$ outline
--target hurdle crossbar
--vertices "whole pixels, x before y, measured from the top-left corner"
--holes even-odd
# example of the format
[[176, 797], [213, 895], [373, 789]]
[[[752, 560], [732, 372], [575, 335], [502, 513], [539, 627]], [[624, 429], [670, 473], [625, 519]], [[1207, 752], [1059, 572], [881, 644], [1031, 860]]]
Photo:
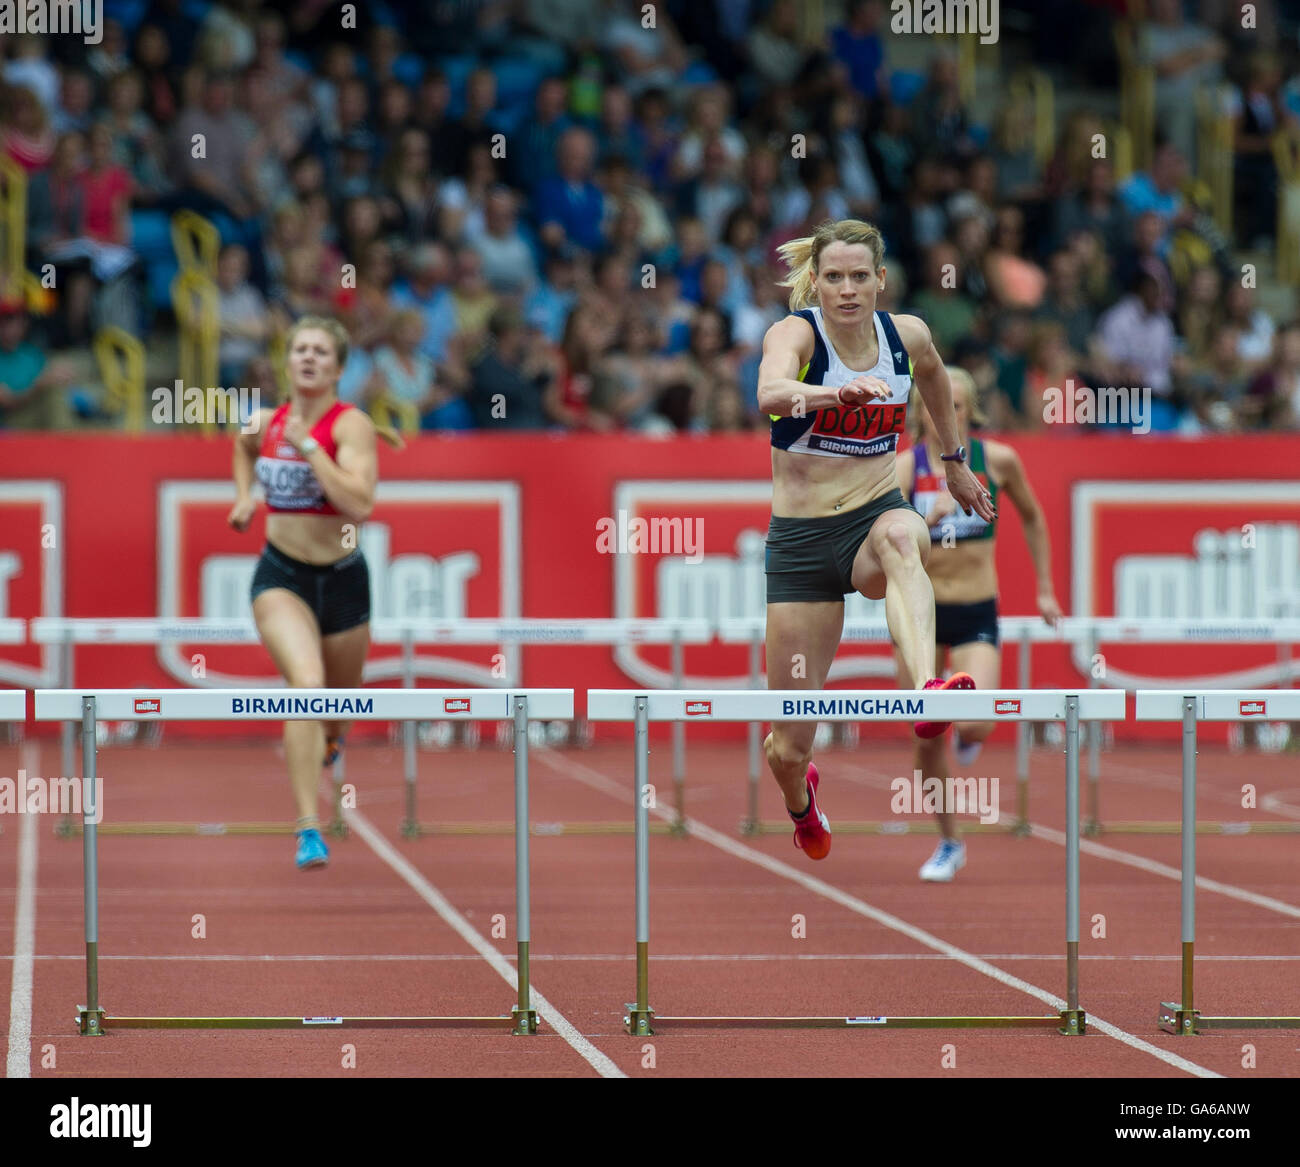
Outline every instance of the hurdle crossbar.
[[23, 722], [26, 718], [26, 690], [0, 690], [0, 721], [9, 722]]
[[[1087, 1016], [1078, 1003], [1079, 877], [1079, 725], [1085, 721], [1122, 720], [1126, 712], [1124, 691], [1098, 689], [1079, 692], [1000, 690], [970, 691], [765, 691], [684, 690], [678, 691], [588, 690], [588, 720], [634, 722], [634, 798], [636, 890], [636, 1000], [628, 1004], [625, 1025], [636, 1036], [652, 1035], [655, 1026], [877, 1028], [1053, 1027], [1063, 1034], [1084, 1034]], [[718, 722], [1034, 720], [1065, 722], [1067, 795], [1066, 900], [1067, 1007], [1056, 1016], [938, 1017], [658, 1017], [649, 1005], [649, 815], [643, 792], [648, 786], [648, 742], [650, 721], [681, 721], [686, 719]]]
[[1197, 726], [1199, 721], [1300, 720], [1300, 690], [1203, 690], [1187, 693], [1165, 690], [1140, 690], [1136, 695], [1136, 721], [1182, 722], [1181, 937], [1181, 1002], [1160, 1002], [1157, 1021], [1165, 1032], [1188, 1035], [1214, 1029], [1251, 1028], [1300, 1028], [1300, 1017], [1203, 1016], [1194, 1006], [1196, 817], [1196, 780]]
[[[354, 1028], [507, 1027], [517, 1035], [537, 1033], [537, 1012], [531, 1007], [529, 967], [530, 923], [528, 769], [528, 723], [531, 717], [559, 720], [573, 719], [573, 690], [548, 689], [488, 690], [338, 689], [242, 690], [135, 690], [36, 690], [34, 714], [37, 720], [77, 720], [81, 721], [83, 772], [83, 841], [87, 1003], [78, 1007], [78, 1032], [100, 1037], [110, 1028], [290, 1028], [335, 1025]], [[100, 1003], [98, 963], [98, 823], [100, 812], [96, 767], [98, 717], [120, 720], [317, 720], [344, 717], [352, 721], [440, 718], [512, 721], [514, 734], [515, 822], [526, 827], [516, 832], [517, 1001], [510, 1014], [497, 1017], [464, 1016], [376, 1017], [110, 1017]]]

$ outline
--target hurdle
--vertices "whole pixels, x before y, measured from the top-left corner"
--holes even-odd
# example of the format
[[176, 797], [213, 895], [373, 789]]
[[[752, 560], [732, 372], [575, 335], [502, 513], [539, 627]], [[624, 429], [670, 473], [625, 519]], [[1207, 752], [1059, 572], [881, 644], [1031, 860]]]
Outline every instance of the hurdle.
[[[669, 646], [673, 688], [681, 688], [684, 674], [684, 646], [708, 644], [714, 638], [711, 623], [701, 619], [558, 619], [524, 618], [509, 620], [471, 618], [456, 620], [438, 619], [373, 622], [371, 634], [372, 643], [402, 645], [402, 687], [411, 688], [416, 684], [415, 650], [418, 645], [505, 646], [581, 645], [607, 647], [634, 644]], [[416, 746], [414, 722], [405, 722], [403, 727], [405, 810], [400, 829], [405, 837], [452, 835], [495, 835], [513, 832], [512, 824], [481, 822], [454, 824], [420, 824], [416, 809]], [[656, 824], [656, 833], [684, 834], [685, 796], [685, 726], [674, 725], [672, 739], [673, 776], [676, 815], [673, 824]], [[604, 835], [629, 833], [630, 825], [620, 822], [551, 822], [532, 825], [536, 835]], [[581, 735], [586, 728], [584, 719], [575, 718], [575, 726]], [[507, 684], [517, 684], [522, 680], [512, 669]]]
[[1197, 725], [1202, 721], [1243, 721], [1271, 716], [1279, 720], [1300, 720], [1300, 692], [1287, 690], [1203, 690], [1192, 693], [1144, 690], [1136, 693], [1136, 721], [1181, 722], [1182, 806], [1181, 863], [1181, 1003], [1161, 1002], [1157, 1020], [1163, 1031], [1189, 1036], [1206, 1030], [1244, 1028], [1289, 1029], [1300, 1028], [1300, 1016], [1203, 1016], [1194, 1006], [1194, 991]]
[[[567, 720], [573, 716], [573, 690], [552, 689], [491, 690], [371, 689], [211, 690], [108, 689], [85, 692], [77, 690], [36, 690], [34, 716], [39, 721], [80, 721], [82, 738], [84, 894], [87, 1003], [78, 1007], [78, 1033], [101, 1037], [108, 1028], [156, 1028], [251, 1029], [332, 1027], [339, 1028], [508, 1028], [515, 1035], [536, 1034], [538, 1021], [530, 1002], [529, 977], [530, 905], [529, 893], [528, 726], [530, 718]], [[315, 720], [336, 718], [342, 714], [353, 720], [385, 721], [439, 717], [513, 722], [515, 753], [514, 769], [516, 822], [525, 828], [515, 831], [518, 1000], [509, 1015], [498, 1017], [421, 1016], [417, 1017], [151, 1017], [109, 1016], [100, 1004], [98, 962], [98, 841], [99, 796], [96, 771], [97, 719], [150, 721]]]
[[[1298, 667], [1292, 663], [1291, 644], [1300, 643], [1300, 619], [1226, 619], [1219, 621], [1176, 619], [1132, 619], [1117, 617], [1063, 617], [1054, 628], [1033, 616], [1000, 616], [999, 629], [1006, 648], [1017, 647], [1017, 688], [1028, 689], [1031, 684], [1032, 646], [1050, 643], [1083, 647], [1090, 663], [1104, 644], [1277, 644], [1279, 664], [1289, 680]], [[1169, 821], [1118, 821], [1102, 824], [1100, 804], [1101, 722], [1085, 725], [1087, 757], [1087, 812], [1083, 827], [1084, 834], [1173, 834], [1181, 832], [1181, 823]], [[1017, 820], [1009, 825], [969, 823], [965, 830], [1029, 835], [1030, 723], [1021, 721], [1016, 727]], [[747, 618], [720, 621], [717, 629], [720, 643], [749, 645], [749, 687], [760, 691], [765, 683], [761, 669], [766, 620]], [[782, 833], [787, 829], [783, 823], [759, 821], [757, 807], [762, 765], [758, 725], [750, 723], [749, 730], [749, 807], [739, 827], [742, 834]], [[904, 824], [878, 821], [844, 821], [836, 829], [845, 834], [935, 834], [936, 823]], [[886, 622], [882, 621], [846, 621], [840, 644], [863, 643], [886, 645], [893, 643]], [[1196, 825], [1199, 833], [1242, 833], [1283, 834], [1300, 833], [1300, 823], [1205, 823]], [[893, 678], [894, 670], [891, 660], [882, 657], [877, 675]], [[1103, 687], [1095, 669], [1087, 669], [1089, 688]], [[830, 678], [840, 675], [833, 665]]]
[[[26, 690], [0, 690], [0, 724], [15, 724], [22, 725], [26, 718]], [[3, 833], [3, 826], [0, 824], [0, 833]]]
[[[469, 619], [375, 620], [371, 626], [371, 644], [401, 645], [400, 662], [370, 662], [381, 671], [375, 680], [398, 680], [403, 688], [415, 689], [420, 672], [414, 651], [421, 645], [493, 646], [562, 645], [616, 646], [626, 644], [670, 645], [673, 687], [682, 687], [684, 646], [710, 643], [714, 633], [709, 621], [697, 619]], [[252, 620], [219, 620], [195, 618], [127, 618], [117, 619], [44, 617], [30, 621], [32, 642], [58, 646], [60, 688], [73, 688], [77, 645], [256, 644], [260, 641]], [[417, 745], [415, 720], [403, 721], [404, 812], [399, 828], [404, 837], [455, 835], [497, 835], [514, 833], [513, 823], [420, 824], [417, 814]], [[102, 825], [100, 834], [151, 835], [256, 835], [289, 833], [293, 827], [273, 822], [211, 823], [126, 822]], [[673, 766], [677, 817], [673, 824], [655, 824], [656, 833], [682, 834], [685, 794], [685, 727], [673, 726]], [[621, 822], [550, 822], [532, 824], [534, 836], [628, 834], [631, 825]], [[326, 832], [339, 838], [346, 834], [340, 803], [346, 763], [346, 750], [333, 766], [335, 808]], [[63, 767], [70, 774], [75, 764], [74, 728], [66, 722], [62, 731]], [[516, 662], [510, 660], [501, 687], [517, 687], [523, 684]], [[77, 833], [76, 821], [66, 818], [55, 829], [65, 837]]]
[[[763, 692], [715, 690], [665, 691], [589, 690], [588, 719], [634, 723], [634, 805], [636, 864], [636, 1001], [627, 1005], [625, 1023], [629, 1033], [644, 1037], [663, 1025], [732, 1028], [848, 1028], [853, 1029], [1015, 1027], [1057, 1028], [1062, 1034], [1083, 1035], [1087, 1016], [1078, 1003], [1079, 885], [1079, 723], [1124, 719], [1126, 694], [1121, 690], [1095, 689], [1076, 692], [1060, 690], [908, 691], [823, 691], [776, 690]], [[648, 808], [642, 793], [647, 787], [649, 723], [689, 719], [713, 722], [989, 720], [994, 721], [1052, 721], [1065, 723], [1067, 811], [1066, 884], [1066, 1008], [1053, 1016], [900, 1016], [772, 1017], [744, 1016], [683, 1017], [657, 1016], [649, 1003], [649, 887]]]

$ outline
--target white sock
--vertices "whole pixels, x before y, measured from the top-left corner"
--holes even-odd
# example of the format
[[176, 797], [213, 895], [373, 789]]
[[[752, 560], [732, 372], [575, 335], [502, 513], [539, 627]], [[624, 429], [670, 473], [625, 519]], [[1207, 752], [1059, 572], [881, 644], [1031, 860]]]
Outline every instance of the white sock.
[[966, 742], [958, 736], [954, 735], [954, 755], [958, 763], [963, 767], [967, 767], [973, 764], [981, 751], [983, 742], [979, 741]]

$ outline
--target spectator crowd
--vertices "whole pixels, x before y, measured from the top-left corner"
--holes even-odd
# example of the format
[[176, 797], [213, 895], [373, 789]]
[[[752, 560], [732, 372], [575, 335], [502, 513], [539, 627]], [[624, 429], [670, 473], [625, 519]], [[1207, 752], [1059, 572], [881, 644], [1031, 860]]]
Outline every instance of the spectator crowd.
[[[367, 408], [405, 404], [428, 430], [552, 429], [659, 433], [757, 430], [756, 383], [764, 331], [789, 311], [776, 246], [830, 218], [862, 217], [882, 227], [890, 277], [879, 307], [923, 317], [945, 361], [971, 372], [995, 427], [1042, 429], [1047, 395], [1126, 385], [1150, 390], [1154, 430], [1192, 433], [1300, 427], [1300, 321], [1278, 324], [1258, 306], [1242, 254], [1274, 250], [1279, 189], [1273, 134], [1300, 128], [1298, 39], [1275, 0], [1257, 0], [1248, 30], [1235, 0], [1146, 0], [1135, 43], [1156, 74], [1157, 145], [1149, 169], [1118, 179], [1113, 150], [1097, 151], [1110, 122], [1081, 101], [1064, 118], [1050, 158], [1038, 158], [1032, 107], [1010, 93], [982, 125], [962, 98], [956, 62], [939, 39], [924, 74], [891, 66], [890, 7], [881, 0], [827, 1], [828, 27], [810, 37], [799, 0], [462, 0], [344, 5], [330, 0], [106, 0], [103, 40], [0, 35], [0, 151], [27, 176], [27, 269], [60, 273], [49, 318], [29, 320], [30, 295], [12, 286], [0, 293], [0, 426], [28, 425], [40, 396], [68, 384], [56, 350], [85, 346], [99, 323], [118, 323], [146, 337], [167, 325], [149, 309], [150, 266], [132, 244], [140, 217], [193, 209], [219, 226], [220, 369], [223, 385], [273, 386], [272, 338], [302, 313], [338, 316], [354, 340], [340, 395]], [[1002, 59], [1033, 58], [1068, 92], [1097, 91], [1097, 108], [1113, 106], [1116, 68], [1110, 31], [1126, 0], [1003, 0]], [[1217, 230], [1195, 154], [1195, 93], [1226, 82], [1236, 193], [1233, 238]]]

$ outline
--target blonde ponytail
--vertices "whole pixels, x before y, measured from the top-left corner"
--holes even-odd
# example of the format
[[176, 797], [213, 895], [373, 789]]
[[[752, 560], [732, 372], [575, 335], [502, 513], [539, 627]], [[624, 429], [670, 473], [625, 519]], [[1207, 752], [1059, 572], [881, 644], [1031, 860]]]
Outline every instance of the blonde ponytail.
[[811, 236], [791, 240], [779, 246], [776, 251], [789, 270], [789, 276], [778, 285], [792, 289], [789, 299], [791, 311], [797, 311], [815, 304], [817, 300], [815, 283], [821, 251], [833, 241], [866, 246], [872, 251], [874, 269], [878, 272], [884, 262], [884, 243], [878, 227], [860, 220], [848, 219], [839, 221], [827, 220], [819, 225]]

